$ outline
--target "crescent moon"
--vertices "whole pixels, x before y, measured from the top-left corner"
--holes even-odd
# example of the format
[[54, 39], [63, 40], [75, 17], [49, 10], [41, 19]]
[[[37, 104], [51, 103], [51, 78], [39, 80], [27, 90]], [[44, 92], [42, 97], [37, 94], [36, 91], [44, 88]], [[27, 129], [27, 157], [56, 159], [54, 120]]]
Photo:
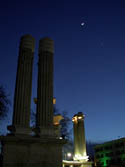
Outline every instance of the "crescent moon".
[[81, 26], [84, 26], [86, 24], [83, 22], [82, 21]]

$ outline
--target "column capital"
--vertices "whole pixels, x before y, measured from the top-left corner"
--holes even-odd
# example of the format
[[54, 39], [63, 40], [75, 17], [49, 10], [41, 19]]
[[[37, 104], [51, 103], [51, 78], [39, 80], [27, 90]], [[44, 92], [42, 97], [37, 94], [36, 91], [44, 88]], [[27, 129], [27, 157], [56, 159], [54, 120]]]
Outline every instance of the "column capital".
[[41, 51], [45, 51], [49, 52], [54, 53], [54, 41], [48, 37], [44, 37], [46, 38], [42, 38], [39, 42], [39, 54]]
[[82, 112], [79, 112], [73, 116], [72, 121], [72, 122], [77, 123], [79, 121], [84, 120], [85, 116]]
[[23, 49], [31, 49], [32, 51], [33, 52], [34, 52], [35, 44], [35, 40], [31, 35], [27, 34], [25, 35], [23, 35], [20, 40], [20, 48]]

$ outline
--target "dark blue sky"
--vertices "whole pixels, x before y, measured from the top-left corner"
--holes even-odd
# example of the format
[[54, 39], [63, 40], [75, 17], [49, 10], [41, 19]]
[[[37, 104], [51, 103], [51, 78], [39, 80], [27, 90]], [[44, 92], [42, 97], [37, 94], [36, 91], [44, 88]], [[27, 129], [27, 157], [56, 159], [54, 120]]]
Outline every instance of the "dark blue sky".
[[[54, 95], [57, 100], [57, 108], [67, 111], [70, 118], [77, 112], [82, 111], [86, 116], [85, 122], [86, 134], [86, 138], [93, 141], [101, 141], [115, 139], [119, 136], [124, 137], [125, 128], [124, 124], [125, 116], [125, 4], [124, 0], [98, 0], [56, 0], [11, 0], [6, 0], [0, 3], [0, 79], [0, 83], [4, 84], [11, 97], [13, 104], [13, 99], [16, 75], [18, 54], [19, 41], [21, 36], [28, 33], [34, 36], [36, 40], [33, 79], [32, 100], [36, 96], [37, 84], [37, 63], [38, 43], [39, 39], [49, 35], [55, 42], [54, 69]], [[11, 106], [9, 117], [8, 119], [10, 124], [12, 110]], [[81, 22], [85, 22], [85, 26], [80, 26]]]

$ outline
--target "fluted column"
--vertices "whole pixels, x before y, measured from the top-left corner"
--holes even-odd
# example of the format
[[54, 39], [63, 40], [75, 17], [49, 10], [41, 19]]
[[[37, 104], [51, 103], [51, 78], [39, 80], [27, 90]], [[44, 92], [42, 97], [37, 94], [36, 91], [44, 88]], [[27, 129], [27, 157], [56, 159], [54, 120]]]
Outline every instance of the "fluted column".
[[74, 117], [72, 119], [74, 126], [74, 160], [86, 161], [85, 162], [88, 160], [88, 157], [86, 153], [86, 145], [85, 136], [84, 121], [84, 117], [85, 117], [80, 111], [78, 114], [74, 115]]
[[53, 135], [53, 55], [54, 51], [53, 40], [52, 40], [49, 38], [44, 38], [40, 40], [39, 45], [39, 52], [38, 71], [38, 78], [37, 97], [37, 107], [36, 126], [38, 130], [39, 128], [39, 134], [42, 135]]
[[77, 115], [74, 115], [73, 119], [72, 117], [73, 125], [74, 139], [74, 154], [78, 154], [79, 153], [78, 142], [77, 129]]
[[12, 126], [8, 126], [8, 129], [12, 132], [16, 134], [27, 134], [29, 133], [30, 115], [31, 96], [32, 78], [32, 68], [33, 64], [34, 46], [35, 42], [34, 38], [30, 35], [25, 35], [21, 37], [19, 51], [18, 63], [16, 81], [15, 91], [14, 102], [14, 109]]

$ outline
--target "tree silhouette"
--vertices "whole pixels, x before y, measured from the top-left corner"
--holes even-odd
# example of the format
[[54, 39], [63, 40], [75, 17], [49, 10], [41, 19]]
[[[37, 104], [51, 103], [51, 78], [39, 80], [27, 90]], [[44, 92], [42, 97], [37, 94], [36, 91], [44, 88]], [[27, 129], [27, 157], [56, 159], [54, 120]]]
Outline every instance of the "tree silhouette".
[[59, 110], [55, 105], [54, 108], [54, 115], [58, 115], [58, 114], [63, 116], [63, 118], [60, 122], [61, 127], [60, 132], [60, 133], [62, 137], [67, 137], [65, 138], [70, 139], [71, 131], [69, 128], [70, 121], [71, 121], [69, 117], [68, 116], [67, 112], [65, 110], [63, 111]]
[[7, 115], [9, 109], [10, 101], [6, 92], [5, 87], [4, 89], [3, 85], [0, 85], [0, 120], [4, 119]]

